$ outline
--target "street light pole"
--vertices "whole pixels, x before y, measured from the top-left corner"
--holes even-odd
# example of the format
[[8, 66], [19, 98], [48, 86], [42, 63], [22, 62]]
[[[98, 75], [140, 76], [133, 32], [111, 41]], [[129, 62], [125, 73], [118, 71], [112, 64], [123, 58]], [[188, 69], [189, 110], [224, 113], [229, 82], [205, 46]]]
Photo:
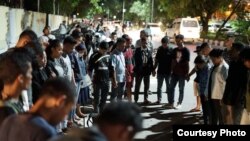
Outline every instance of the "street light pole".
[[40, 9], [40, 0], [37, 0], [37, 10], [39, 13]]
[[154, 20], [153, 21], [154, 14], [154, 0], [152, 0], [151, 15], [151, 24]]
[[122, 25], [124, 23], [124, 19], [125, 7], [125, 0], [123, 0], [122, 13]]

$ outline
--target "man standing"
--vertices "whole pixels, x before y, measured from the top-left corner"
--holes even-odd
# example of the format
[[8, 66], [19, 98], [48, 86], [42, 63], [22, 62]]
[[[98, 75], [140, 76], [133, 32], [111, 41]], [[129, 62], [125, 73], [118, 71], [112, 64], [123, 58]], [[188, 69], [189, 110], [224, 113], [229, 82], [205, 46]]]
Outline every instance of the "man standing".
[[92, 76], [93, 69], [94, 71], [93, 79], [94, 95], [94, 111], [97, 113], [101, 112], [103, 109], [106, 103], [107, 97], [109, 90], [109, 86], [110, 62], [110, 57], [107, 53], [109, 46], [107, 42], [104, 41], [100, 43], [100, 44], [98, 52], [97, 52], [90, 57], [89, 64], [88, 73], [89, 71], [90, 76]]
[[62, 41], [65, 37], [67, 33], [67, 28], [66, 21], [64, 21], [60, 24], [59, 29], [60, 34], [60, 38]]
[[136, 103], [138, 102], [139, 94], [140, 87], [142, 79], [144, 80], [144, 104], [148, 104], [151, 102], [149, 101], [148, 100], [148, 93], [150, 82], [149, 83], [151, 73], [153, 70], [153, 63], [152, 54], [150, 50], [147, 46], [147, 42], [148, 43], [146, 38], [142, 38], [141, 41], [141, 46], [142, 47], [136, 48], [134, 56], [135, 64], [134, 68], [135, 78], [135, 84], [134, 99]]
[[112, 88], [111, 101], [116, 99], [115, 98], [117, 97], [117, 99], [121, 100], [124, 92], [125, 86], [125, 70], [126, 72], [125, 65], [125, 59], [123, 53], [123, 52], [125, 49], [126, 42], [124, 38], [118, 38], [116, 45], [117, 45], [113, 52], [112, 51], [111, 60], [111, 65], [113, 70], [112, 79]]
[[167, 93], [169, 94], [170, 86], [170, 79], [171, 69], [172, 55], [172, 51], [168, 46], [169, 41], [168, 37], [163, 37], [161, 41], [162, 45], [162, 46], [159, 47], [156, 54], [154, 67], [153, 76], [155, 76], [156, 72], [155, 70], [158, 66], [157, 75], [157, 81], [158, 79], [157, 86], [157, 95], [158, 99], [156, 103], [159, 104], [161, 103], [162, 93], [162, 85], [165, 78], [165, 80], [167, 89]]
[[171, 108], [173, 108], [174, 104], [175, 88], [177, 84], [178, 82], [179, 84], [179, 97], [178, 102], [176, 107], [177, 109], [181, 108], [182, 100], [183, 102], [184, 93], [185, 81], [186, 77], [188, 74], [189, 70], [190, 52], [185, 46], [184, 48], [184, 36], [180, 34], [175, 37], [175, 38], [177, 46], [173, 51], [173, 56], [174, 58], [172, 60], [172, 72], [170, 84], [170, 94], [168, 94], [168, 104], [164, 105], [164, 107]]
[[249, 47], [245, 47], [247, 48], [243, 49], [241, 53], [240, 54], [240, 55], [244, 61], [244, 65], [247, 67], [248, 71], [247, 83], [246, 84], [247, 86], [245, 87], [247, 87], [245, 95], [246, 107], [246, 108], [243, 113], [241, 120], [241, 124], [244, 124], [249, 125], [250, 123], [250, 49]]

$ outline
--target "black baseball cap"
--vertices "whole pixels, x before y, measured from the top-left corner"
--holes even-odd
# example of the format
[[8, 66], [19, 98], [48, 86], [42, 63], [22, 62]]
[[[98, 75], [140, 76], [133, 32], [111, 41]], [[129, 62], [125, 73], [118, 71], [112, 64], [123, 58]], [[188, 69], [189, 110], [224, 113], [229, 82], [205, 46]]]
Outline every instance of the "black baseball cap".
[[193, 52], [197, 52], [196, 53], [201, 51], [201, 46], [196, 46], [196, 50]]

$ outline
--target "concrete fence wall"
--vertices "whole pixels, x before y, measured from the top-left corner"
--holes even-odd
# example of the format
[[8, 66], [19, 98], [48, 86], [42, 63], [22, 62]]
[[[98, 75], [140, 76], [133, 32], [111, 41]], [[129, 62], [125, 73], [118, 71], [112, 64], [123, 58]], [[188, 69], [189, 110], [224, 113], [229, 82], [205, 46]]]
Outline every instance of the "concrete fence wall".
[[[0, 6], [0, 53], [4, 52], [5, 51], [9, 48], [15, 46], [21, 32], [26, 29], [31, 29], [35, 32], [36, 32], [38, 36], [42, 36], [42, 31], [46, 24], [46, 14], [44, 13], [35, 12], [31, 11], [26, 11], [22, 9], [11, 8], [3, 6]], [[48, 22], [51, 27], [52, 31], [53, 30], [57, 29], [62, 21], [65, 20], [69, 20], [65, 17], [57, 15], [51, 15], [50, 13], [49, 17]]]
[[68, 21], [68, 17], [61, 16], [59, 15], [55, 15], [49, 14], [49, 26], [50, 26], [52, 31], [58, 29], [60, 25], [62, 22], [62, 21], [66, 20], [64, 21]]
[[8, 16], [8, 12], [9, 8], [0, 6], [0, 52], [2, 52], [6, 50], [7, 45], [6, 38], [8, 31], [8, 20], [7, 22]]

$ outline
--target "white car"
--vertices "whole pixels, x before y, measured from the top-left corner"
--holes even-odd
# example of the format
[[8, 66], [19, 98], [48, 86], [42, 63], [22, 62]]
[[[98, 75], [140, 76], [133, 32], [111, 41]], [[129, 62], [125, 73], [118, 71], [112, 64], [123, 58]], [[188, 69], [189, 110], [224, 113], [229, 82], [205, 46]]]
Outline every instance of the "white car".
[[168, 26], [167, 31], [166, 30], [167, 36], [169, 36], [171, 38], [175, 38], [176, 35], [181, 34], [183, 35], [185, 39], [192, 39], [192, 40], [200, 38], [200, 26], [198, 20], [195, 18], [188, 17], [186, 18], [178, 18], [174, 20], [172, 24]]
[[162, 31], [160, 27], [160, 24], [156, 23], [147, 23], [145, 30], [149, 33], [149, 35], [153, 36], [157, 36], [162, 34]]

